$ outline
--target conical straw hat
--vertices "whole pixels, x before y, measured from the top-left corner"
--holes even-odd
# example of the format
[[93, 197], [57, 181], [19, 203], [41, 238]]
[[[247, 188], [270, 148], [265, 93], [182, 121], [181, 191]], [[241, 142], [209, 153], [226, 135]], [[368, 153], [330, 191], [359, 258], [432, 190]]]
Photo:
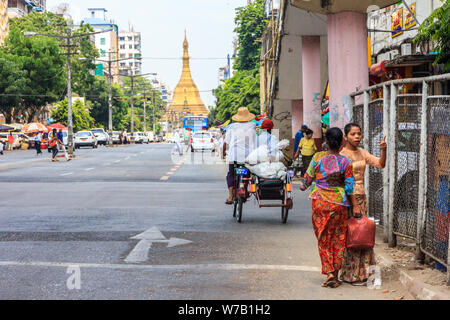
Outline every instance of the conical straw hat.
[[238, 113], [234, 116], [232, 118], [233, 121], [238, 122], [248, 122], [253, 121], [256, 117], [254, 114], [250, 113], [247, 107], [241, 107], [240, 109], [239, 107]]

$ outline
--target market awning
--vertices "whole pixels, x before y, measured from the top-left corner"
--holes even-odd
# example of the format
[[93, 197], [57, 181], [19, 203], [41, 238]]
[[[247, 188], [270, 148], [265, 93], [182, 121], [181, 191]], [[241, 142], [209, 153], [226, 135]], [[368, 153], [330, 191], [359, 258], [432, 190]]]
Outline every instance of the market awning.
[[389, 61], [385, 61], [384, 67], [388, 68], [403, 67], [416, 66], [428, 63], [431, 63], [435, 61], [436, 57], [437, 56], [431, 55], [407, 55], [405, 56], [398, 56], [398, 57], [394, 59]]
[[0, 131], [3, 132], [16, 132], [21, 131], [19, 130], [14, 127], [6, 125], [0, 124]]

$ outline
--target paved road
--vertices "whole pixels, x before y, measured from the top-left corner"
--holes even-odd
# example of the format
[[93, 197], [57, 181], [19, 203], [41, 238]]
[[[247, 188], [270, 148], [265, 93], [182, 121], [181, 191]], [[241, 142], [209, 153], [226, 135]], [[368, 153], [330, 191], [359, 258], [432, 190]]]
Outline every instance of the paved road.
[[[70, 162], [51, 163], [48, 159], [29, 163], [25, 167], [0, 171], [0, 285], [0, 299], [393, 299], [393, 295], [377, 290], [347, 286], [334, 290], [321, 288], [320, 262], [310, 220], [311, 210], [306, 195], [296, 191], [294, 208], [287, 225], [281, 224], [280, 209], [258, 209], [253, 199], [245, 205], [243, 224], [237, 224], [232, 218], [231, 208], [224, 204], [227, 193], [224, 180], [227, 169], [209, 154], [188, 155], [182, 158], [171, 155], [171, 145], [153, 144], [80, 151], [77, 159]], [[141, 239], [131, 239], [141, 233]]]

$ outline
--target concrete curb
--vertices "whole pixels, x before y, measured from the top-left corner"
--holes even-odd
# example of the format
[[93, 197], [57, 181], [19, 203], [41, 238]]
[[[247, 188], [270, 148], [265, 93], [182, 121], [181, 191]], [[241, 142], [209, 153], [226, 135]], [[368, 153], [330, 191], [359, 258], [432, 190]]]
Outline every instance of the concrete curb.
[[400, 269], [400, 280], [403, 286], [418, 300], [450, 300], [450, 295], [442, 292], [435, 291], [432, 286], [426, 284], [413, 278], [404, 271]]
[[[397, 268], [394, 260], [384, 254], [379, 252], [375, 249], [375, 254], [379, 261], [379, 266], [386, 269], [391, 269], [395, 268], [398, 269], [399, 275], [399, 280], [405, 289], [417, 300], [450, 300], [450, 294], [449, 294], [435, 290], [432, 286], [415, 279], [405, 271]], [[377, 245], [386, 246], [381, 237], [378, 237], [379, 233], [377, 229]]]

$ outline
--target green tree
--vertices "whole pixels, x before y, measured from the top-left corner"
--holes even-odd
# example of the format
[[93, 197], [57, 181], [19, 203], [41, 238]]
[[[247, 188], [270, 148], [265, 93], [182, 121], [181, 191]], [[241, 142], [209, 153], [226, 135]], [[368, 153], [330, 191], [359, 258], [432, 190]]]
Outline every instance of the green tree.
[[236, 27], [234, 31], [238, 34], [238, 46], [237, 51], [238, 53], [235, 62], [235, 70], [248, 70], [259, 69], [260, 59], [261, 45], [259, 41], [262, 37], [267, 24], [264, 18], [264, 0], [257, 0], [252, 3], [244, 7], [237, 8], [235, 20]]
[[217, 106], [209, 106], [208, 108], [210, 112], [208, 116], [208, 120], [210, 128], [211, 127], [216, 127], [222, 124], [222, 122], [217, 118], [218, 110]]
[[444, 64], [444, 70], [450, 70], [450, 0], [446, 0], [442, 6], [434, 11], [421, 25], [418, 30], [419, 32], [414, 41], [414, 43], [419, 44], [425, 43], [432, 41], [436, 43], [436, 50], [439, 52], [435, 61], [435, 64]]
[[[85, 97], [91, 102], [92, 106], [90, 113], [93, 118], [94, 118], [96, 125], [104, 128], [108, 128], [109, 122], [109, 86], [104, 77], [97, 76], [89, 89], [89, 94]], [[117, 130], [122, 130], [124, 129], [122, 121], [126, 117], [129, 105], [126, 100], [122, 99], [123, 93], [119, 86], [113, 83], [112, 88], [112, 94], [113, 98], [112, 102], [113, 110], [113, 128]]]
[[259, 71], [255, 70], [251, 71], [244, 71], [237, 71], [234, 76], [225, 82], [225, 85], [220, 87], [213, 92], [216, 97], [217, 114], [216, 117], [222, 123], [230, 119], [234, 115], [235, 115], [240, 107], [245, 106], [249, 108], [250, 112], [257, 114], [259, 114], [260, 104], [260, 100], [259, 96], [260, 92], [260, 82]]
[[[135, 131], [144, 131], [144, 100], [147, 99], [146, 109], [147, 131], [153, 131], [153, 96], [154, 94], [155, 106], [155, 126], [158, 133], [159, 122], [166, 108], [166, 104], [162, 99], [162, 94], [159, 90], [153, 89], [150, 81], [143, 77], [135, 77], [133, 82], [134, 92], [134, 96], [132, 96], [131, 83], [131, 77], [123, 77], [123, 92], [129, 105], [131, 102], [132, 97], [134, 102], [135, 127]], [[126, 120], [127, 122], [126, 128], [130, 131], [131, 109]]]
[[27, 86], [29, 80], [26, 77], [26, 72], [22, 70], [19, 65], [15, 63], [12, 59], [8, 59], [8, 57], [0, 57], [0, 112], [4, 114], [6, 118], [6, 122], [10, 124], [13, 120], [13, 116], [14, 106], [20, 105], [20, 98], [18, 95], [23, 87]]
[[[87, 106], [79, 99], [74, 102], [72, 107], [73, 115], [73, 128], [74, 132], [91, 129], [94, 125], [95, 121], [91, 116], [89, 110], [89, 105]], [[56, 109], [52, 111], [51, 116], [58, 123], [63, 124], [67, 126], [67, 113], [68, 109], [67, 98], [57, 104]]]

